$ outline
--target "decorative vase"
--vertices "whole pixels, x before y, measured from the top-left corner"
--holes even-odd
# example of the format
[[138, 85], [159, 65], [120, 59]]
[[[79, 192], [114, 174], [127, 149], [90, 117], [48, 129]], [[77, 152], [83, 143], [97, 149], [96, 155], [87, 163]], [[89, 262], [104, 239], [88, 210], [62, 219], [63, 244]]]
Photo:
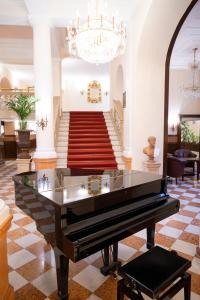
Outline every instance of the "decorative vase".
[[21, 130], [16, 130], [18, 133], [18, 143], [17, 143], [20, 150], [20, 153], [18, 153], [17, 157], [21, 159], [27, 159], [31, 158], [30, 154], [29, 153], [29, 149], [31, 145], [30, 136], [30, 132], [33, 130], [23, 130], [19, 129]]

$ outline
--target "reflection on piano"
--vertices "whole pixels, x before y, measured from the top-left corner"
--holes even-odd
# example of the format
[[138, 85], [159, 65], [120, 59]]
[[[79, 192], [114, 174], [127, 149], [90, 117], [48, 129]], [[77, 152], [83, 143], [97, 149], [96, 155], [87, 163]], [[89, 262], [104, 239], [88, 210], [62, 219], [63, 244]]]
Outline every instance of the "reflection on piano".
[[[68, 279], [69, 259], [76, 262], [102, 249], [103, 259], [103, 265], [100, 272], [106, 275], [116, 270], [119, 265], [118, 258], [118, 241], [123, 239], [145, 228], [147, 229], [147, 247], [150, 248], [154, 245], [155, 223], [175, 213], [179, 210], [179, 201], [168, 196], [166, 190], [167, 186], [166, 179], [158, 175], [136, 171], [124, 171], [120, 170], [110, 171], [80, 170], [60, 169], [51, 169], [25, 173], [14, 176], [16, 205], [35, 220], [38, 229], [44, 236], [47, 242], [51, 244], [54, 250], [56, 261], [58, 292], [60, 299], [68, 299]], [[112, 249], [112, 258], [109, 256]]]

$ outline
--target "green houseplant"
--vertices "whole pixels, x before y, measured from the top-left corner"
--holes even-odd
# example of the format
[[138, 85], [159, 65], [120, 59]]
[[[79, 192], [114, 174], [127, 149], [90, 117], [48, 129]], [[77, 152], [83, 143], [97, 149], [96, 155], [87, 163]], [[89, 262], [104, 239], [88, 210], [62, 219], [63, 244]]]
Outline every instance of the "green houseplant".
[[7, 107], [12, 110], [18, 115], [19, 119], [19, 130], [17, 130], [18, 134], [18, 145], [21, 151], [18, 155], [18, 158], [24, 158], [22, 159], [30, 158], [28, 147], [29, 149], [31, 144], [30, 139], [30, 134], [31, 130], [27, 130], [27, 119], [29, 115], [33, 112], [35, 108], [35, 103], [39, 100], [33, 96], [19, 94], [21, 95], [17, 95], [14, 99], [7, 100], [6, 103]]
[[198, 138], [192, 130], [189, 125], [188, 122], [184, 121], [182, 121], [180, 125], [181, 127], [181, 142], [186, 143], [192, 143], [197, 144], [199, 142]]
[[35, 108], [35, 103], [39, 100], [32, 96], [28, 95], [24, 95], [20, 94], [21, 95], [17, 95], [14, 99], [11, 99], [7, 101], [6, 102], [7, 107], [12, 110], [15, 111], [19, 118], [20, 131], [21, 130], [26, 130], [27, 128], [27, 119], [29, 115], [33, 112]]

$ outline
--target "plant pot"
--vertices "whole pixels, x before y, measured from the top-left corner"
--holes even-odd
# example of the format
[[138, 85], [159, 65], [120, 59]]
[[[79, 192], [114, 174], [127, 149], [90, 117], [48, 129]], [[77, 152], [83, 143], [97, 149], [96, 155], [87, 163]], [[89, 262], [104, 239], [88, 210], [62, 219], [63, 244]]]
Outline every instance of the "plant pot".
[[19, 149], [20, 147], [20, 152], [17, 156], [18, 158], [25, 159], [30, 158], [29, 151], [29, 149], [31, 145], [30, 136], [30, 132], [33, 130], [16, 130], [18, 133], [18, 144], [17, 142]]

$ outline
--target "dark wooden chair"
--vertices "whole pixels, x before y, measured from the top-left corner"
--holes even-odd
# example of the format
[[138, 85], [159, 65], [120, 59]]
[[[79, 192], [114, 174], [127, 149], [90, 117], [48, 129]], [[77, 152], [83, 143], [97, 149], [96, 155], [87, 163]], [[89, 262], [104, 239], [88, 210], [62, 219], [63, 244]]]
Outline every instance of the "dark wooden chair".
[[184, 300], [190, 300], [191, 294], [191, 275], [186, 272], [191, 265], [191, 262], [177, 255], [175, 251], [170, 252], [160, 247], [156, 246], [150, 250], [128, 263], [121, 267], [118, 272], [122, 279], [118, 281], [117, 292], [117, 300], [124, 300], [124, 296], [126, 296], [132, 300], [144, 300], [142, 293], [143, 293], [153, 299], [164, 300], [170, 299], [184, 287]]
[[[179, 158], [187, 158], [185, 157], [194, 158], [198, 156], [190, 150], [188, 149], [179, 149], [174, 152], [174, 156], [178, 157]], [[185, 164], [185, 168], [190, 168], [192, 169], [192, 173], [190, 170], [191, 175], [194, 175], [195, 173], [195, 162], [191, 161], [189, 161]], [[187, 176], [187, 173], [186, 174]]]
[[167, 175], [171, 177], [176, 179], [176, 185], [177, 183], [177, 179], [180, 177], [182, 177], [182, 180], [184, 180], [185, 168], [185, 162], [182, 161], [175, 157], [171, 156], [167, 158]]

